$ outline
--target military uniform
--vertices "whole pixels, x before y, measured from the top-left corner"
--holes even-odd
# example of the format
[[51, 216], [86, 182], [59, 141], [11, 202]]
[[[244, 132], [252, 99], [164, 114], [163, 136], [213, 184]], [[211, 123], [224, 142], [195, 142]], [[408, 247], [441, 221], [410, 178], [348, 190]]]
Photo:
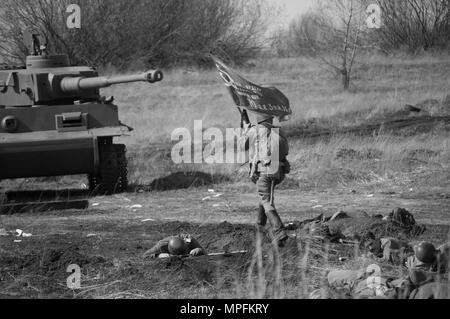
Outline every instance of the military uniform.
[[384, 261], [399, 265], [403, 265], [409, 256], [414, 253], [413, 248], [407, 242], [393, 238], [382, 238], [379, 240], [373, 240], [369, 245], [369, 250], [375, 257], [382, 258]]
[[[144, 254], [144, 258], [149, 257], [156, 257], [162, 254], [169, 254], [169, 243], [173, 236], [164, 239], [158, 242], [154, 247], [149, 250]], [[194, 251], [197, 256], [205, 254], [205, 250], [198, 242], [195, 238], [190, 235], [186, 234], [182, 234], [178, 236], [186, 243], [186, 245], [188, 254]]]
[[330, 287], [339, 290], [344, 290], [347, 294], [354, 298], [374, 298], [397, 299], [447, 299], [449, 288], [447, 279], [443, 278], [439, 278], [434, 274], [418, 270], [410, 271], [409, 275], [401, 278], [392, 278], [380, 276], [377, 281], [372, 281], [370, 275], [364, 271], [344, 270], [333, 270], [328, 275], [328, 282]]
[[421, 270], [426, 271], [443, 273], [447, 273], [449, 269], [450, 255], [450, 243], [438, 247], [436, 254], [436, 260], [432, 263], [425, 263], [419, 260], [416, 256], [412, 256], [407, 259], [406, 265], [409, 270]]
[[422, 286], [418, 288], [412, 292], [409, 299], [449, 299], [450, 293], [449, 284], [446, 282], [432, 282]]
[[275, 207], [274, 200], [274, 196], [275, 186], [279, 184], [285, 179], [285, 175], [290, 172], [290, 165], [286, 158], [289, 152], [289, 148], [286, 137], [280, 128], [273, 126], [272, 120], [270, 118], [260, 121], [258, 125], [250, 127], [243, 135], [240, 142], [245, 145], [245, 150], [248, 151], [248, 157], [250, 165], [250, 178], [256, 185], [259, 198], [259, 203], [257, 224], [260, 229], [266, 225], [268, 219], [273, 229], [274, 239], [281, 244], [287, 237], [284, 227]]
[[380, 277], [378, 281], [374, 283], [369, 274], [363, 270], [359, 271], [349, 270], [333, 270], [328, 275], [328, 283], [331, 288], [342, 290], [343, 288], [349, 296], [350, 295], [354, 298], [373, 298], [377, 297], [386, 298], [392, 298], [392, 296], [395, 292], [395, 289], [389, 284], [391, 279]]

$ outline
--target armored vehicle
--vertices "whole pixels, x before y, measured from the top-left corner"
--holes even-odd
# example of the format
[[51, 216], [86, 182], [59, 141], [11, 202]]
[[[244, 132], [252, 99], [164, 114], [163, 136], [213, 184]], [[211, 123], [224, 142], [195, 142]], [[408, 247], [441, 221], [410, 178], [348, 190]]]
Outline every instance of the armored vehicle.
[[87, 174], [90, 190], [97, 193], [110, 194], [124, 191], [127, 186], [127, 165], [125, 145], [114, 144], [112, 140], [133, 130], [120, 122], [118, 108], [113, 102], [113, 98], [100, 97], [99, 89], [117, 84], [139, 81], [153, 83], [163, 80], [163, 73], [157, 69], [140, 74], [111, 77], [99, 77], [95, 68], [84, 66], [70, 66], [68, 57], [64, 55], [47, 55], [45, 46], [40, 46], [39, 37], [32, 35], [31, 55], [26, 58], [26, 68], [0, 70], [0, 179], [7, 179]]

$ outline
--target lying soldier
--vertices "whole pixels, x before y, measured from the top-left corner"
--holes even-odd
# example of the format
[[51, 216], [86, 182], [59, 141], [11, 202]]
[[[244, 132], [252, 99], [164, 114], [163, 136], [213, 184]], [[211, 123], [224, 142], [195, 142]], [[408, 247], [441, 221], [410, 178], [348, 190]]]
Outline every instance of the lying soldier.
[[450, 296], [449, 291], [449, 284], [446, 282], [432, 282], [422, 286], [415, 290], [413, 292], [410, 296], [410, 299], [449, 299]]
[[331, 270], [328, 275], [328, 281], [329, 287], [341, 291], [343, 291], [348, 295], [355, 299], [368, 298], [384, 298], [389, 299], [394, 298], [396, 291], [390, 284], [391, 279], [387, 278], [378, 277], [378, 282], [374, 283], [371, 279], [372, 273], [363, 270], [359, 271], [347, 270]]
[[383, 238], [377, 239], [370, 240], [366, 246], [370, 254], [387, 262], [394, 264], [400, 265], [404, 265], [404, 264], [408, 257], [414, 254], [414, 250], [410, 244], [404, 241], [393, 238]]
[[328, 283], [330, 287], [340, 291], [344, 290], [345, 293], [355, 299], [368, 298], [401, 299], [447, 299], [448, 295], [448, 280], [440, 277], [435, 273], [431, 273], [420, 270], [414, 270], [410, 271], [409, 275], [401, 278], [392, 278], [380, 276], [375, 278], [372, 273], [363, 270], [359, 271], [347, 270], [333, 270], [328, 275]]
[[420, 270], [439, 273], [443, 274], [448, 272], [448, 268], [450, 260], [450, 243], [445, 244], [441, 246], [436, 249], [434, 245], [428, 242], [423, 242], [414, 247], [415, 254], [407, 259], [406, 265], [409, 270]]
[[190, 235], [184, 234], [180, 234], [182, 235], [168, 237], [160, 241], [152, 248], [146, 252], [143, 257], [146, 258], [166, 258], [172, 256], [185, 256], [189, 255], [194, 257], [199, 256], [205, 255], [206, 253], [205, 249], [201, 246], [195, 238]]

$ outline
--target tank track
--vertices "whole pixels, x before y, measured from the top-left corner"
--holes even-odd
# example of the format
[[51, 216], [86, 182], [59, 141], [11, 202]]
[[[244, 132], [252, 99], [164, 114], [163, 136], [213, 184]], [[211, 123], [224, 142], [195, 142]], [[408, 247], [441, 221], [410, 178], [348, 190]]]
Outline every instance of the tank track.
[[128, 174], [127, 168], [126, 149], [125, 145], [119, 144], [104, 144], [99, 146], [99, 153], [100, 161], [99, 174], [95, 176], [91, 175], [88, 176], [89, 186], [89, 190], [95, 195], [109, 195], [123, 192], [127, 190], [128, 185], [127, 172]]

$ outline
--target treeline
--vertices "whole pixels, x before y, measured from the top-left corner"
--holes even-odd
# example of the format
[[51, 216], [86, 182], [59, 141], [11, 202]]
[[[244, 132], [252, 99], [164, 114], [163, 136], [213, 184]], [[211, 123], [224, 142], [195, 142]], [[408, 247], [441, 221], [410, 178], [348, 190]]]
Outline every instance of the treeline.
[[[290, 24], [287, 30], [281, 30], [274, 38], [273, 47], [280, 56], [288, 56], [318, 54], [320, 50], [325, 53], [331, 50], [340, 49], [343, 45], [342, 39], [347, 37], [346, 23], [349, 19], [353, 20], [349, 31], [360, 28], [357, 41], [359, 50], [381, 51], [387, 53], [401, 52], [415, 53], [423, 51], [447, 51], [450, 47], [450, 0], [329, 0], [320, 2], [310, 11], [300, 16]], [[377, 4], [380, 11], [381, 24], [380, 28], [369, 29], [366, 25], [368, 15], [367, 8], [372, 4]], [[353, 7], [353, 16], [348, 15], [349, 7]], [[355, 26], [357, 22], [361, 26]]]
[[[181, 64], [205, 64], [208, 54], [212, 51], [236, 63], [243, 63], [256, 55], [263, 46], [271, 9], [264, 0], [102, 0], [0, 0], [0, 55], [9, 62], [23, 63], [25, 56], [29, 54], [29, 47], [23, 40], [23, 31], [29, 29], [41, 34], [47, 40], [49, 53], [66, 53], [74, 64], [78, 63], [99, 66], [110, 66], [120, 69], [130, 69], [153, 66], [167, 66]], [[67, 16], [66, 9], [69, 4], [78, 4], [81, 8], [81, 29], [69, 29], [66, 25]]]

